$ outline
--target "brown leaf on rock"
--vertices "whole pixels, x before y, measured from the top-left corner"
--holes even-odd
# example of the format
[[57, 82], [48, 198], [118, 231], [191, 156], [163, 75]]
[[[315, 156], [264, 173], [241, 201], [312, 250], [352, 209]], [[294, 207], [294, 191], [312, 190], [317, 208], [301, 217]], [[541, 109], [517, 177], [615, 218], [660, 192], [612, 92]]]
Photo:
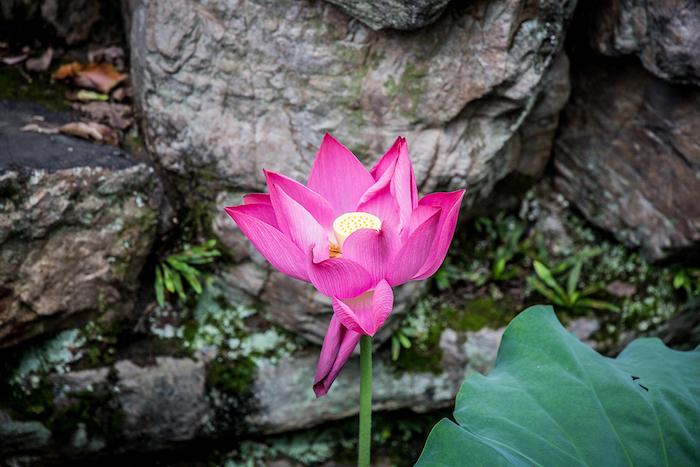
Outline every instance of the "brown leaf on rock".
[[121, 73], [112, 65], [104, 63], [84, 65], [77, 62], [63, 65], [56, 70], [52, 76], [55, 79], [63, 79], [72, 78], [75, 85], [82, 88], [93, 89], [103, 93], [108, 93], [121, 82], [127, 79], [128, 75]]
[[61, 65], [58, 69], [53, 72], [52, 77], [54, 79], [60, 80], [70, 78], [75, 76], [84, 66], [78, 62], [72, 62], [70, 63]]
[[113, 145], [118, 145], [118, 137], [115, 131], [107, 126], [96, 122], [71, 122], [60, 127], [58, 130], [62, 133], [86, 139], [91, 139], [100, 142], [104, 142]]
[[27, 59], [28, 55], [26, 54], [21, 54], [21, 55], [6, 57], [3, 58], [2, 61], [5, 65], [9, 65], [10, 66], [15, 65], [21, 63]]
[[127, 105], [123, 104], [103, 102], [91, 102], [84, 104], [77, 103], [73, 104], [73, 108], [85, 114], [92, 120], [107, 124], [112, 127], [122, 130], [126, 130], [132, 124], [132, 120], [129, 118], [131, 114], [131, 107]]
[[108, 93], [121, 82], [125, 80], [128, 76], [117, 71], [111, 64], [93, 64], [89, 65], [82, 70], [78, 72], [74, 79], [74, 84], [79, 87], [98, 90], [103, 93]]
[[46, 71], [49, 67], [53, 58], [53, 49], [49, 46], [40, 57], [27, 59], [25, 63], [25, 66], [28, 71], [32, 71], [39, 72]]
[[27, 132], [34, 132], [42, 134], [57, 134], [60, 130], [56, 128], [42, 126], [37, 123], [30, 123], [24, 126], [19, 130]]
[[117, 88], [111, 95], [112, 98], [117, 101], [123, 101], [129, 99], [133, 97], [133, 92], [132, 88], [128, 86]]
[[119, 68], [123, 65], [125, 56], [123, 48], [118, 46], [110, 46], [88, 51], [87, 55], [88, 61], [92, 63], [102, 62], [111, 63]]

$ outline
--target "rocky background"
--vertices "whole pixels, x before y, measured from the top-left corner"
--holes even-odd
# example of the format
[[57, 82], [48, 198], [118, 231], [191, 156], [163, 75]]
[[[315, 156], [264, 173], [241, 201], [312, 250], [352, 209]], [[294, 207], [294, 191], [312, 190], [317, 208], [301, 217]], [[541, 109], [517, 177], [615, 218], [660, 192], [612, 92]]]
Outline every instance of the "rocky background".
[[[700, 5], [684, 0], [555, 1], [551, 0], [381, 0], [126, 0], [122, 1], [4, 0], [0, 6], [0, 457], [3, 466], [142, 462], [151, 465], [341, 465], [353, 462], [359, 363], [351, 360], [327, 398], [315, 400], [310, 384], [330, 312], [329, 301], [311, 288], [271, 270], [222, 211], [245, 193], [264, 189], [263, 167], [304, 180], [324, 132], [331, 132], [371, 165], [399, 134], [407, 137], [421, 191], [469, 188], [456, 238], [446, 263], [433, 280], [398, 290], [396, 312], [376, 341], [374, 446], [381, 465], [412, 465], [432, 424], [448, 413], [464, 376], [491, 368], [505, 324], [528, 304], [551, 301], [571, 331], [601, 352], [613, 355], [637, 335], [655, 335], [679, 349], [700, 343]], [[537, 260], [568, 290], [562, 298], [534, 270]], [[575, 269], [581, 277], [568, 289]], [[573, 297], [585, 290], [587, 302]]]

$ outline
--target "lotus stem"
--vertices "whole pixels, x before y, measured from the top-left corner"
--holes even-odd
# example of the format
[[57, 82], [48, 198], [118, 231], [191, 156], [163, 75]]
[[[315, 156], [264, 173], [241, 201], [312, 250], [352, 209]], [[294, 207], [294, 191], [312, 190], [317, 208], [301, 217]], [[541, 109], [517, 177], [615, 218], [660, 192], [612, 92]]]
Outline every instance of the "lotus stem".
[[359, 424], [358, 453], [358, 467], [369, 467], [370, 463], [371, 441], [372, 390], [372, 346], [371, 337], [367, 335], [363, 335], [360, 339], [360, 401]]

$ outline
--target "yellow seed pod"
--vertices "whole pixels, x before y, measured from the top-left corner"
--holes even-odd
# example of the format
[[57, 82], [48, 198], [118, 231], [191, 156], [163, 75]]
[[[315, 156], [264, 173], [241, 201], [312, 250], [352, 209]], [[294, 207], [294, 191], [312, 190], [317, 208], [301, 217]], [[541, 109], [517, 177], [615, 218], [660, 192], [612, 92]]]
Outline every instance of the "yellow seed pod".
[[371, 214], [363, 212], [348, 212], [336, 218], [333, 223], [333, 229], [339, 247], [341, 248], [345, 240], [354, 232], [361, 229], [373, 229], [379, 231], [381, 228], [381, 220], [377, 217]]

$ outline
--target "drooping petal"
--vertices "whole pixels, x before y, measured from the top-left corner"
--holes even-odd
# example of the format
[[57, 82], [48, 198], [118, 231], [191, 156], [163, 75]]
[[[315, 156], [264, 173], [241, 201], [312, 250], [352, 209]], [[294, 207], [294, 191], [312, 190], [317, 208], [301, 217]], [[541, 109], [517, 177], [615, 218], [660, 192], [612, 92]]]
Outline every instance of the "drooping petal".
[[318, 222], [322, 226], [328, 231], [332, 228], [332, 224], [335, 217], [332, 207], [324, 197], [302, 184], [284, 175], [269, 171], [264, 171], [269, 189], [271, 194], [275, 192], [275, 187], [279, 187], [293, 199], [307, 210]]
[[282, 232], [286, 234], [302, 251], [306, 251], [311, 247], [317, 247], [319, 251], [328, 250], [328, 234], [324, 229], [308, 211], [300, 204], [293, 199], [280, 186], [270, 186], [273, 191], [272, 197], [273, 207]]
[[243, 204], [264, 204], [271, 205], [270, 194], [268, 193], [251, 193], [243, 196]]
[[331, 258], [318, 261], [314, 259], [314, 254], [312, 250], [308, 250], [307, 257], [307, 266], [309, 278], [312, 283], [321, 293], [330, 297], [348, 298], [356, 296], [364, 292], [372, 287], [372, 280], [370, 274], [362, 266], [355, 262], [345, 258]]
[[241, 230], [250, 240], [260, 253], [279, 271], [292, 277], [305, 281], [309, 281], [306, 269], [306, 257], [301, 249], [281, 232], [270, 224], [252, 214], [253, 210], [265, 205], [241, 205], [243, 206], [228, 207], [224, 208]]
[[398, 237], [393, 231], [390, 224], [387, 223], [380, 231], [369, 229], [362, 229], [353, 233], [347, 238], [343, 244], [342, 251], [343, 258], [351, 260], [361, 265], [365, 270], [369, 272], [372, 279], [372, 285], [385, 278], [389, 262], [394, 254], [400, 247], [400, 243]]
[[329, 202], [333, 209], [336, 217], [341, 214], [354, 211], [360, 197], [374, 182], [373, 178], [358, 159], [344, 146], [328, 133], [324, 137], [313, 165], [308, 181], [307, 186], [324, 197]]
[[457, 190], [457, 191], [446, 193], [433, 193], [422, 198], [419, 203], [419, 206], [428, 206], [439, 207], [441, 210], [437, 239], [424, 265], [418, 272], [414, 279], [418, 280], [427, 278], [434, 274], [443, 262], [452, 240], [454, 233], [460, 209], [461, 203], [465, 190]]
[[332, 384], [356, 347], [360, 339], [360, 334], [354, 332], [349, 330], [343, 326], [335, 315], [331, 319], [323, 344], [316, 373], [314, 380], [313, 389], [317, 397], [326, 395]]
[[389, 315], [393, 307], [393, 292], [386, 280], [382, 280], [377, 285], [373, 291], [361, 295], [357, 297], [343, 300], [333, 297], [333, 303], [334, 313], [345, 327], [360, 334], [373, 336], [382, 326]]
[[390, 285], [395, 286], [406, 282], [412, 279], [424, 264], [429, 256], [438, 232], [438, 228], [441, 210], [437, 210], [431, 215], [410, 234], [401, 248], [394, 256], [391, 261], [387, 275], [387, 279]]

